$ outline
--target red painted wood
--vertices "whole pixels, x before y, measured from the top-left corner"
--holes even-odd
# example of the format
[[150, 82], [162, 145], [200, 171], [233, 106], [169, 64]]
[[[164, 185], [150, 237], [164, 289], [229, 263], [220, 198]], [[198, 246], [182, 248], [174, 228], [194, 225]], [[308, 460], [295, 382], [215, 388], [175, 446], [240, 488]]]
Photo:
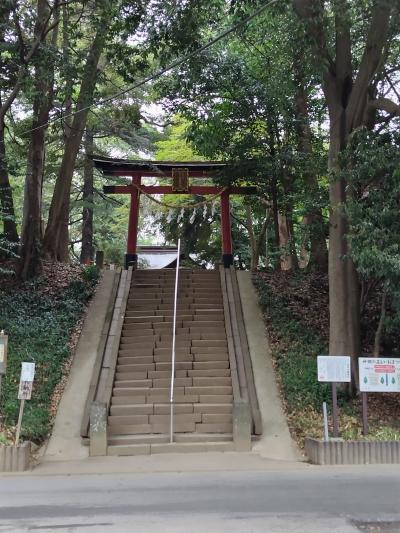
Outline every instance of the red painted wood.
[[229, 191], [224, 191], [221, 195], [221, 222], [222, 242], [223, 254], [232, 254], [233, 252], [231, 231], [230, 210]]
[[[128, 230], [127, 249], [127, 254], [136, 254], [137, 244], [138, 228], [139, 212], [140, 194], [137, 188], [128, 185], [129, 189], [129, 193], [131, 194], [131, 199]], [[140, 177], [133, 177], [132, 182], [140, 186], [141, 179]]]
[[[141, 185], [141, 190], [148, 194], [185, 194], [208, 195], [215, 195], [220, 193], [223, 187], [209, 186], [192, 186], [189, 188], [189, 192], [174, 192], [171, 186], [151, 186]], [[230, 187], [227, 192], [230, 194], [236, 194], [240, 195], [255, 194], [257, 189], [254, 187]], [[130, 185], [117, 185], [113, 187], [113, 194], [131, 194], [136, 188]]]

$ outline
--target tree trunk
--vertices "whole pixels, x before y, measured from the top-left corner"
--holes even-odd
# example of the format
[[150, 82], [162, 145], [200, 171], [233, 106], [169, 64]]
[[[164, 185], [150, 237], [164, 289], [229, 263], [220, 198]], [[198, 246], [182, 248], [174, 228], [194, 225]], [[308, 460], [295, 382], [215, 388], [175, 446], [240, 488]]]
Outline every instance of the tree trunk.
[[251, 258], [250, 269], [253, 271], [257, 270], [259, 261], [259, 251], [257, 245], [257, 241], [254, 230], [253, 225], [253, 219], [251, 207], [250, 205], [246, 205], [246, 224], [247, 230], [249, 234], [250, 247], [251, 251]]
[[[0, 92], [0, 108], [2, 112], [0, 115], [0, 207], [1, 211], [0, 215], [4, 230], [0, 232], [7, 243], [5, 243], [7, 248], [9, 244], [14, 245], [18, 242], [18, 233], [15, 219], [15, 215], [12, 192], [8, 172], [6, 152], [5, 141], [5, 114], [9, 108], [9, 106], [4, 110]], [[0, 27], [1, 31], [0, 36], [0, 46], [4, 44], [4, 33], [7, 25], [11, 10], [11, 2], [1, 8]], [[7, 250], [0, 249], [0, 257], [8, 257]]]
[[[31, 137], [28, 154], [24, 199], [24, 213], [22, 227], [19, 276], [24, 280], [37, 276], [41, 272], [42, 224], [42, 215], [41, 210], [43, 177], [45, 157], [45, 142], [47, 129], [46, 125], [48, 121], [53, 101], [54, 77], [54, 63], [47, 66], [42, 59], [35, 70], [35, 95], [33, 105], [33, 116]], [[49, 8], [46, 0], [38, 0], [36, 28], [34, 32], [37, 38], [43, 30], [43, 26], [48, 18]], [[53, 31], [51, 43], [53, 48], [57, 46], [58, 24]], [[54, 12], [54, 16], [58, 17], [57, 7]]]
[[[72, 111], [72, 95], [74, 80], [72, 76], [66, 76], [65, 85], [65, 89], [64, 112], [65, 116], [64, 121], [64, 142], [67, 138], [71, 130], [72, 118], [70, 115]], [[67, 68], [70, 63], [69, 36], [70, 29], [69, 24], [70, 19], [68, 6], [64, 3], [62, 7], [62, 55], [64, 64]]]
[[97, 78], [97, 69], [100, 56], [104, 47], [109, 25], [107, 20], [109, 16], [108, 9], [104, 8], [99, 23], [85, 66], [78, 99], [70, 133], [66, 139], [63, 157], [55, 187], [49, 213], [49, 217], [44, 239], [44, 249], [47, 258], [67, 263], [69, 259], [68, 234], [68, 222], [70, 206], [70, 191], [75, 165], [87, 119], [89, 108], [93, 101], [93, 95]]
[[80, 264], [90, 264], [94, 257], [93, 236], [93, 175], [93, 161], [88, 156], [93, 153], [93, 132], [86, 128], [85, 143], [85, 151], [86, 155], [84, 165], [83, 205], [82, 240], [82, 245], [80, 259]]
[[[15, 214], [12, 191], [9, 179], [7, 165], [5, 142], [5, 125], [4, 120], [0, 118], [0, 199], [1, 217], [3, 224], [3, 230], [2, 234], [5, 240], [12, 244], [17, 244], [19, 239], [15, 218]], [[7, 256], [7, 253], [1, 253], [2, 256]]]
[[291, 245], [290, 240], [291, 240], [289, 224], [286, 216], [278, 212], [279, 234], [279, 240], [281, 253], [281, 257], [280, 264], [281, 270], [285, 271], [292, 270], [294, 267], [293, 259], [291, 251]]
[[347, 355], [351, 357], [352, 363], [353, 384], [357, 383], [358, 373], [358, 359], [360, 352], [360, 295], [358, 275], [353, 262], [349, 256], [349, 251], [347, 243], [348, 223], [345, 211], [346, 196], [345, 183], [343, 179], [339, 179], [336, 174], [339, 170], [338, 156], [346, 141], [342, 124], [344, 111], [340, 107], [331, 115], [331, 128], [329, 162], [329, 168], [332, 176], [330, 186], [330, 225], [329, 248], [329, 298], [330, 320], [330, 355]]
[[384, 327], [384, 323], [386, 314], [386, 304], [387, 294], [385, 288], [383, 288], [381, 303], [381, 308], [380, 317], [377, 329], [375, 335], [374, 344], [373, 357], [379, 357], [380, 355], [381, 343], [382, 335]]
[[[275, 249], [278, 253], [280, 246], [280, 239], [279, 216], [278, 197], [276, 179], [274, 178], [271, 194], [272, 198], [272, 205], [273, 223], [274, 231]], [[276, 261], [276, 267], [279, 271], [281, 266], [280, 261]]]
[[[297, 126], [298, 142], [298, 150], [306, 157], [306, 167], [304, 173], [305, 184], [308, 195], [316, 201], [318, 191], [318, 183], [317, 178], [311, 167], [311, 159], [313, 152], [311, 138], [311, 130], [309, 122], [308, 103], [307, 93], [304, 84], [300, 61], [295, 61], [297, 82], [297, 93], [295, 99], [295, 109]], [[308, 264], [315, 265], [320, 271], [327, 271], [328, 263], [328, 252], [325, 235], [324, 226], [324, 222], [321, 210], [318, 206], [312, 206], [306, 214], [305, 221], [309, 227], [310, 243], [310, 252]]]

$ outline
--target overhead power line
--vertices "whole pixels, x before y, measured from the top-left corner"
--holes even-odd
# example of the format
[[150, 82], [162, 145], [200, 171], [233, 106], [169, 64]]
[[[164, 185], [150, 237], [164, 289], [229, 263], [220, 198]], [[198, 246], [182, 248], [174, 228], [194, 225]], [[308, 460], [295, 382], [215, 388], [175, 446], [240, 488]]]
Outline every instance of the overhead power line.
[[50, 120], [44, 124], [28, 130], [22, 133], [21, 136], [28, 134], [46, 127], [54, 123], [64, 120], [82, 112], [90, 109], [95, 106], [101, 106], [142, 86], [158, 78], [211, 47], [264, 12], [271, 5], [278, 2], [280, 0], [270, 0], [246, 18], [222, 32], [212, 39], [200, 47], [180, 58], [174, 61], [167, 66], [154, 72], [154, 73], [132, 85], [108, 97], [93, 103], [77, 111]]

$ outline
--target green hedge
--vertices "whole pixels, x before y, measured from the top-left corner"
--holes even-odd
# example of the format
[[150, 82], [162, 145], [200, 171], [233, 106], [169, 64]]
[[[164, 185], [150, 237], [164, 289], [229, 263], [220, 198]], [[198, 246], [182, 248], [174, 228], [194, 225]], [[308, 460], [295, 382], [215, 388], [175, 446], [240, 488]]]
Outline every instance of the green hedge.
[[0, 315], [0, 328], [4, 329], [9, 337], [9, 352], [7, 374], [3, 382], [0, 403], [3, 422], [6, 426], [15, 426], [18, 417], [19, 403], [17, 398], [21, 364], [24, 361], [36, 362], [36, 371], [32, 399], [26, 402], [21, 438], [39, 442], [43, 441], [49, 434], [51, 422], [49, 410], [52, 396], [56, 386], [62, 378], [64, 365], [70, 354], [69, 341], [73, 330], [93, 292], [98, 275], [83, 269], [82, 278], [71, 282], [67, 288], [55, 295], [49, 295], [35, 284], [28, 285], [17, 291], [0, 291], [1, 306]]
[[296, 317], [291, 313], [287, 299], [283, 296], [278, 296], [272, 292], [265, 279], [261, 277], [254, 277], [254, 283], [258, 291], [260, 305], [275, 335], [279, 341], [279, 348], [273, 349], [273, 354], [287, 405], [290, 412], [298, 411], [310, 407], [316, 410], [321, 410], [322, 401], [331, 402], [330, 385], [317, 382], [317, 355], [327, 354], [327, 344], [315, 332], [311, 331]]

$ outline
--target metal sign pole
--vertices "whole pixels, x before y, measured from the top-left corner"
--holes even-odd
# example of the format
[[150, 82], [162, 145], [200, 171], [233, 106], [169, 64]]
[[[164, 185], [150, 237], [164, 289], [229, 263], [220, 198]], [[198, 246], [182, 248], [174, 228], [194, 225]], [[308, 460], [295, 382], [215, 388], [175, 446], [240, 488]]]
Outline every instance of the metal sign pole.
[[173, 430], [174, 428], [173, 423], [173, 418], [174, 414], [173, 410], [174, 394], [175, 368], [175, 361], [176, 353], [175, 355], [176, 339], [176, 324], [177, 306], [178, 288], [179, 274], [180, 252], [180, 246], [181, 242], [179, 238], [178, 241], [177, 261], [176, 268], [175, 285], [174, 304], [173, 321], [172, 342], [172, 354], [171, 361], [172, 359], [171, 377], [170, 400], [170, 443], [173, 443]]
[[368, 423], [368, 411], [367, 394], [366, 392], [362, 392], [362, 408], [363, 428], [363, 436], [368, 435], [369, 430]]
[[324, 439], [325, 441], [329, 441], [329, 437], [328, 420], [327, 406], [326, 402], [323, 402], [323, 412], [324, 430]]
[[332, 404], [333, 426], [333, 438], [337, 438], [339, 434], [338, 414], [337, 393], [337, 386], [336, 382], [332, 382]]

